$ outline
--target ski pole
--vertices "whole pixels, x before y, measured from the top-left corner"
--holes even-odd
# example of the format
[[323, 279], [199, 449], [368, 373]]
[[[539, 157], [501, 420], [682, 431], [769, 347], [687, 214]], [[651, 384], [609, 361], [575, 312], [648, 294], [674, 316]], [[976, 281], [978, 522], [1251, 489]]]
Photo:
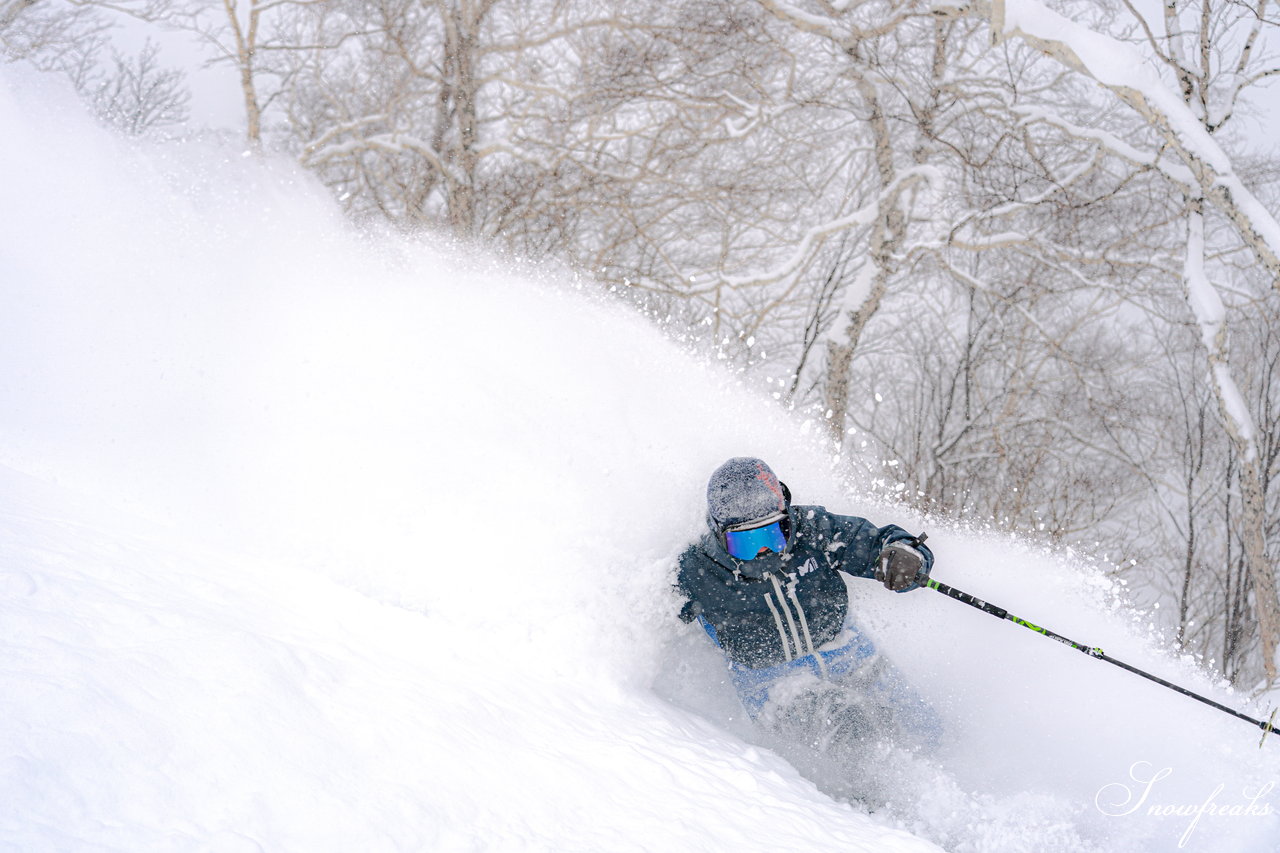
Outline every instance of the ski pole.
[[924, 582], [927, 587], [999, 618], [1008, 620], [1064, 644], [1093, 658], [1107, 662], [1259, 727], [1263, 732], [1263, 737], [1259, 744], [1260, 748], [1268, 733], [1274, 730], [1275, 710], [1266, 722], [1254, 718], [1107, 655], [1100, 648], [1087, 646], [1016, 616], [1004, 609], [932, 579], [928, 579]]

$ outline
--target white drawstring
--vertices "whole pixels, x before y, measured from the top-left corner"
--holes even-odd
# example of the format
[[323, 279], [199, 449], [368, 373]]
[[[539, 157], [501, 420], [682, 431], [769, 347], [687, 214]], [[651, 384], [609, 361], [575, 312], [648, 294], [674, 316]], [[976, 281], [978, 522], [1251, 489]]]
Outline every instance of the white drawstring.
[[825, 662], [820, 654], [818, 654], [807, 625], [806, 617], [795, 592], [795, 585], [791, 583], [788, 587], [788, 595], [794, 604], [799, 617], [801, 626], [809, 649], [809, 654], [813, 655], [823, 676], [826, 677], [828, 674]]
[[[796, 655], [792, 654], [788, 641], [786, 633], [783, 626], [781, 617], [768, 592], [766, 592], [763, 597], [771, 612], [775, 621], [776, 627], [780, 636], [785, 656], [787, 661], [793, 660]], [[799, 650], [799, 645], [797, 642], [797, 653]]]
[[781, 586], [776, 577], [771, 573], [769, 577], [775, 589], [778, 599], [783, 608], [795, 647], [797, 650], [797, 656], [802, 651], [802, 647], [796, 625], [790, 610], [786, 605]]

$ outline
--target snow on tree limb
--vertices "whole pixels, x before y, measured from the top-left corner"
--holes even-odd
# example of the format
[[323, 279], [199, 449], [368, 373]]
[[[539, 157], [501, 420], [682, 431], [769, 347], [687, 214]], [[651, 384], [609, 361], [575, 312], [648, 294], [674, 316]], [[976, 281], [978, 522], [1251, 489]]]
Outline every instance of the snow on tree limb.
[[820, 245], [824, 239], [834, 233], [872, 224], [885, 208], [894, 204], [900, 195], [922, 182], [936, 187], [941, 186], [941, 178], [936, 169], [924, 166], [902, 171], [896, 181], [888, 187], [871, 203], [848, 215], [812, 227], [804, 235], [789, 258], [777, 267], [763, 274], [738, 277], [722, 276], [724, 283], [733, 287], [759, 286], [781, 280], [804, 266], [813, 249]]
[[994, 40], [1000, 41], [1015, 37], [1100, 83], [1144, 117], [1182, 159], [1191, 171], [1204, 194], [1226, 216], [1255, 255], [1272, 275], [1273, 285], [1280, 292], [1280, 225], [1236, 175], [1230, 159], [1179, 95], [1165, 86], [1131, 46], [1093, 31], [1055, 13], [1036, 0], [993, 0], [989, 11]]
[[1045, 107], [1016, 105], [1011, 108], [1013, 112], [1023, 117], [1024, 124], [1039, 123], [1058, 128], [1076, 138], [1092, 140], [1112, 154], [1132, 164], [1158, 170], [1165, 178], [1190, 190], [1199, 186], [1196, 176], [1182, 164], [1172, 162], [1159, 150], [1153, 152], [1139, 149], [1113, 134], [1101, 129], [1081, 126], [1070, 121], [1064, 116]]

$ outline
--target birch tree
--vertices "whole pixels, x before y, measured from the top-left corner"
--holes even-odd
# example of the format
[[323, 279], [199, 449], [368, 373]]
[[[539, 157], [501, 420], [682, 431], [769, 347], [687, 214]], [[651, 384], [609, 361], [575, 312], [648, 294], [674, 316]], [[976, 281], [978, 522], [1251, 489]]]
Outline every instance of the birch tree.
[[[1231, 365], [1225, 305], [1206, 268], [1205, 209], [1209, 203], [1232, 225], [1243, 245], [1268, 272], [1274, 288], [1280, 291], [1280, 225], [1238, 177], [1226, 153], [1213, 137], [1234, 113], [1241, 93], [1248, 85], [1278, 73], [1256, 50], [1267, 15], [1266, 0], [1254, 4], [1202, 1], [1195, 5], [1166, 0], [1161, 36], [1138, 15], [1152, 54], [1177, 83], [1167, 86], [1130, 47], [1065, 19], [1031, 0], [995, 0], [991, 7], [992, 30], [997, 38], [1018, 38], [1093, 79], [1130, 107], [1179, 159], [1163, 171], [1186, 190], [1186, 245], [1183, 278], [1187, 303], [1199, 327], [1223, 425], [1238, 458], [1244, 546], [1261, 641], [1263, 666], [1268, 685], [1276, 680], [1276, 653], [1280, 640], [1280, 601], [1266, 547], [1266, 507], [1257, 430]], [[1222, 27], [1241, 29], [1241, 38], [1234, 45], [1219, 31]], [[1225, 57], [1223, 51], [1235, 48], [1235, 56]]]

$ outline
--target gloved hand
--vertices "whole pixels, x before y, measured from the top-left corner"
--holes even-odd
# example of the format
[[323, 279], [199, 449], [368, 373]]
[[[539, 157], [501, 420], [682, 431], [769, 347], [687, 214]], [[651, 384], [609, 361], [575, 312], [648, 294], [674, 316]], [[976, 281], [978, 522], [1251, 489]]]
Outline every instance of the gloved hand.
[[917, 583], [922, 583], [928, 576], [925, 558], [921, 552], [904, 541], [890, 543], [883, 548], [878, 558], [875, 579], [882, 582], [887, 589], [897, 592], [905, 590]]

